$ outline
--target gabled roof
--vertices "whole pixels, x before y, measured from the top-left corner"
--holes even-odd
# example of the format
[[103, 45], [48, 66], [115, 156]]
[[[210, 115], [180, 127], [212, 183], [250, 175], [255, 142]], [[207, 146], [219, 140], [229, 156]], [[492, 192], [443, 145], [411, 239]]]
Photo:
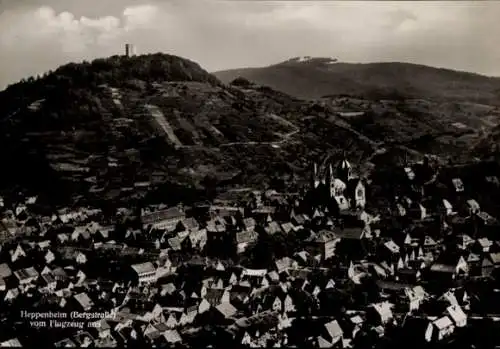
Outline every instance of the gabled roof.
[[265, 229], [266, 232], [270, 235], [272, 235], [281, 231], [281, 229], [278, 223], [274, 221], [273, 221], [269, 223]]
[[480, 207], [477, 201], [473, 199], [469, 199], [468, 201], [467, 199], [467, 205], [468, 203], [469, 207], [475, 210], [479, 210], [480, 208]]
[[180, 250], [182, 249], [181, 242], [182, 244], [182, 239], [177, 236], [174, 237], [170, 238], [169, 237], [168, 242], [169, 246], [174, 250]]
[[268, 273], [268, 278], [272, 281], [279, 281], [279, 276], [277, 272], [273, 270]]
[[392, 309], [392, 304], [388, 302], [380, 302], [382, 303], [377, 303], [373, 304], [374, 309], [382, 316], [387, 317], [392, 316], [392, 312], [391, 307]]
[[223, 303], [215, 307], [225, 318], [229, 318], [236, 314], [237, 310], [236, 308], [229, 303]]
[[494, 243], [487, 238], [481, 238], [477, 240], [480, 246], [484, 248], [487, 248], [492, 246], [493, 244]]
[[453, 207], [450, 202], [446, 199], [443, 199], [442, 201], [445, 208], [451, 210], [453, 209]]
[[496, 176], [486, 176], [485, 179], [485, 181], [494, 185], [498, 187], [499, 185], [500, 187], [500, 181], [498, 177]]
[[334, 240], [338, 238], [335, 232], [327, 230], [322, 230], [316, 234], [315, 241], [315, 242], [322, 243], [326, 243]]
[[291, 258], [287, 257], [284, 257], [275, 261], [276, 269], [277, 267], [278, 272], [281, 272], [289, 268], [293, 265], [293, 261]]
[[317, 339], [318, 344], [317, 344], [319, 348], [330, 348], [332, 347], [332, 343], [329, 342], [321, 336], [320, 335]]
[[424, 243], [423, 245], [426, 247], [430, 247], [435, 246], [437, 245], [436, 241], [431, 237], [429, 236], [425, 236]]
[[294, 225], [290, 222], [286, 222], [281, 225], [282, 230], [286, 233], [288, 233], [294, 229]]
[[76, 345], [70, 338], [66, 338], [64, 339], [54, 343], [54, 346], [57, 347], [76, 347]]
[[5, 347], [15, 347], [19, 348], [23, 346], [17, 338], [13, 338], [13, 339], [8, 340], [0, 343], [0, 347], [4, 348]]
[[3, 264], [0, 264], [0, 278], [6, 278], [12, 275], [12, 272], [8, 264], [5, 263], [1, 263]]
[[192, 217], [188, 217], [190, 218], [186, 218], [181, 221], [185, 228], [189, 230], [194, 230], [198, 229], [199, 225], [197, 221]]
[[68, 276], [66, 272], [63, 268], [59, 267], [54, 269], [53, 268], [52, 272], [57, 279], [65, 280]]
[[51, 273], [45, 273], [41, 275], [42, 279], [48, 284], [52, 283], [57, 281], [54, 275], [50, 272]]
[[211, 220], [208, 222], [206, 227], [207, 231], [214, 232], [224, 232], [226, 228], [226, 224], [224, 220], [218, 217], [215, 217], [217, 218]]
[[474, 243], [474, 239], [472, 239], [469, 235], [465, 234], [463, 234], [458, 236], [458, 241], [459, 245], [466, 247], [467, 246], [470, 244]]
[[252, 217], [248, 217], [243, 219], [243, 225], [244, 225], [246, 229], [251, 229], [255, 228], [256, 224], [256, 222], [254, 218]]
[[39, 273], [32, 267], [28, 267], [30, 268], [21, 269], [14, 272], [14, 274], [19, 280], [23, 280], [31, 278], [34, 278], [39, 276]]
[[252, 269], [244, 268], [242, 274], [242, 278], [243, 276], [260, 277], [264, 277], [267, 273], [268, 272], [267, 269]]
[[244, 231], [236, 233], [236, 241], [238, 244], [241, 243], [249, 243], [254, 241], [257, 240], [258, 236], [258, 235], [256, 232], [252, 231]]
[[144, 224], [149, 224], [156, 223], [160, 221], [169, 220], [179, 220], [185, 217], [185, 214], [177, 207], [173, 207], [155, 212], [146, 213], [142, 215], [141, 219]]
[[478, 262], [481, 260], [480, 256], [474, 253], [471, 253], [468, 255], [467, 262], [471, 263]]
[[400, 251], [400, 247], [392, 240], [385, 242], [384, 245], [387, 249], [393, 253], [399, 253]]
[[86, 293], [81, 293], [74, 296], [75, 299], [84, 309], [92, 307], [94, 304], [93, 302]]
[[438, 319], [433, 322], [436, 327], [440, 330], [453, 326], [453, 322], [451, 320], [448, 316], [444, 316]]
[[467, 317], [463, 310], [462, 309], [458, 304], [453, 304], [455, 305], [452, 305], [447, 308], [447, 312], [452, 320], [456, 323], [458, 323], [467, 319]]
[[456, 269], [456, 267], [452, 265], [443, 264], [439, 263], [434, 263], [431, 267], [431, 271], [436, 272], [451, 273], [455, 273]]
[[155, 272], [156, 268], [154, 266], [151, 262], [146, 262], [144, 263], [136, 264], [131, 266], [134, 271], [139, 275], [146, 273], [153, 272]]
[[496, 265], [500, 264], [500, 253], [490, 253], [489, 258], [490, 256], [491, 261]]
[[480, 211], [482, 212], [477, 213], [477, 217], [478, 217], [486, 224], [493, 224], [497, 223], [497, 219], [496, 219], [492, 216], [486, 212], [484, 211]]
[[182, 342], [182, 339], [179, 334], [177, 330], [168, 330], [164, 332], [163, 335], [168, 343], [173, 343]]
[[329, 322], [324, 325], [328, 333], [332, 339], [334, 339], [343, 335], [343, 331], [339, 324], [337, 320], [334, 320]]

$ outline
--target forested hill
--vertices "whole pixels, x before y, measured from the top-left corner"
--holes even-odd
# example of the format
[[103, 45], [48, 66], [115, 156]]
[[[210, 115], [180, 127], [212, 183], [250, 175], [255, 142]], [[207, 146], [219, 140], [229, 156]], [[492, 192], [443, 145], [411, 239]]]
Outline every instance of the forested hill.
[[118, 56], [93, 60], [92, 62], [72, 63], [64, 65], [53, 71], [46, 73], [39, 77], [29, 77], [7, 87], [4, 91], [0, 92], [0, 116], [5, 117], [18, 110], [26, 107], [35, 100], [44, 99], [49, 103], [53, 102], [57, 104], [64, 103], [65, 101], [72, 102], [78, 101], [79, 94], [81, 89], [93, 92], [97, 90], [101, 84], [132, 87], [143, 87], [144, 82], [165, 81], [192, 81], [205, 82], [216, 85], [221, 83], [215, 77], [204, 70], [196, 63], [186, 59], [171, 55], [160, 53], [132, 57]]
[[400, 98], [409, 98], [432, 99], [436, 101], [463, 101], [500, 106], [500, 78], [488, 77], [476, 74], [432, 67], [421, 65], [397, 62], [360, 64], [339, 62], [335, 59], [308, 57], [297, 57], [284, 62], [261, 68], [246, 68], [215, 72], [214, 75], [224, 82], [229, 82], [238, 77], [242, 77], [259, 84], [265, 85], [300, 98], [319, 98], [330, 95], [356, 95], [363, 98], [376, 99], [392, 99], [396, 96]]
[[128, 58], [119, 56], [76, 64], [68, 64], [38, 78], [29, 78], [11, 86], [0, 93], [1, 117], [0, 152], [5, 170], [0, 173], [0, 189], [28, 188], [35, 191], [49, 193], [50, 197], [73, 197], [118, 200], [154, 190], [166, 183], [186, 188], [205, 190], [208, 183], [212, 187], [251, 185], [264, 186], [272, 180], [306, 176], [312, 158], [349, 148], [354, 157], [371, 150], [369, 144], [351, 136], [351, 132], [328, 120], [329, 110], [317, 103], [304, 102], [266, 87], [252, 84], [224, 85], [197, 64], [183, 58], [164, 54], [156, 54]]
[[[334, 160], [345, 152], [353, 164], [363, 167], [368, 164], [396, 164], [409, 157], [420, 158], [427, 153], [468, 159], [473, 144], [483, 137], [482, 132], [498, 124], [500, 114], [495, 106], [464, 102], [437, 102], [433, 100], [396, 98], [383, 100], [361, 97], [354, 88], [352, 96], [332, 97], [311, 101], [303, 100], [264, 85], [241, 79], [225, 84], [193, 62], [180, 57], [163, 54], [153, 54], [127, 58], [118, 56], [75, 64], [68, 64], [38, 78], [28, 78], [0, 92], [0, 153], [3, 169], [0, 173], [0, 191], [32, 190], [53, 199], [90, 200], [117, 202], [141, 197], [147, 193], [154, 193], [163, 200], [180, 200], [211, 195], [216, 190], [235, 187], [265, 187], [271, 183], [277, 188], [296, 188], [297, 183], [308, 178], [311, 161]], [[288, 81], [301, 81], [299, 77], [290, 76]]]

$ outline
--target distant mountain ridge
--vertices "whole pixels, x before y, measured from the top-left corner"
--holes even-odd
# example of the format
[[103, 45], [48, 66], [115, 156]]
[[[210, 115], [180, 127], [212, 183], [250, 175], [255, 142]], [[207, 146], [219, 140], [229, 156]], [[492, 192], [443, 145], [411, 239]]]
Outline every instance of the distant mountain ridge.
[[308, 59], [293, 58], [283, 62], [260, 68], [247, 68], [218, 71], [213, 74], [223, 82], [228, 83], [238, 77], [242, 77], [261, 85], [265, 85], [296, 97], [309, 99], [319, 98], [330, 95], [354, 95], [364, 98], [374, 99], [391, 98], [398, 96], [406, 98], [428, 98], [442, 100], [472, 101], [478, 103], [500, 105], [500, 78], [488, 77], [476, 74], [414, 64], [394, 62], [390, 63], [343, 63], [331, 58], [305, 57]]

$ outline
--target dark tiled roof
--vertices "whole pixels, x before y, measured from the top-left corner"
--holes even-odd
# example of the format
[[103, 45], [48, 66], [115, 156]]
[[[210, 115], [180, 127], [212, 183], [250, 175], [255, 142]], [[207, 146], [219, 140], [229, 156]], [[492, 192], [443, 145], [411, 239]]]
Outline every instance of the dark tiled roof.
[[342, 239], [349, 239], [360, 240], [363, 236], [363, 228], [359, 227], [349, 227], [347, 228], [335, 230], [335, 234]]
[[174, 207], [167, 209], [150, 213], [144, 214], [142, 217], [142, 222], [145, 224], [150, 224], [165, 220], [180, 220], [185, 217], [185, 214], [178, 209], [180, 208]]
[[236, 239], [237, 243], [249, 243], [254, 241], [258, 238], [258, 234], [255, 232], [248, 231], [244, 231], [242, 232], [238, 232], [236, 235]]

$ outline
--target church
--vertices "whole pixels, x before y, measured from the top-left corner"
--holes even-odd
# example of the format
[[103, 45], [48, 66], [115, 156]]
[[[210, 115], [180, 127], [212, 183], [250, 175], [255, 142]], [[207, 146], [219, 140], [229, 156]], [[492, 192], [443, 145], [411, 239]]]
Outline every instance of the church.
[[325, 204], [329, 206], [335, 205], [340, 212], [348, 210], [364, 209], [366, 202], [366, 189], [363, 180], [353, 173], [352, 167], [349, 161], [344, 157], [335, 166], [330, 162], [325, 169], [321, 169], [316, 161], [312, 164], [312, 170], [310, 188], [313, 197], [318, 199], [318, 206]]

